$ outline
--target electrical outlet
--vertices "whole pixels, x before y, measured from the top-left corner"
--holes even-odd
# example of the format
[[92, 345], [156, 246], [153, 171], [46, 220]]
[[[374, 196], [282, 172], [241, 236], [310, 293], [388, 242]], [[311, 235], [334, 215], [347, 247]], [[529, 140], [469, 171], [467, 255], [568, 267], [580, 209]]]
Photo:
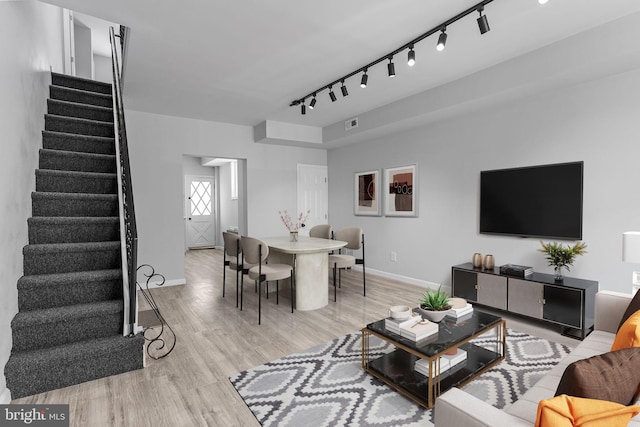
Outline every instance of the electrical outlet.
[[390, 258], [392, 262], [396, 262], [397, 260], [397, 255], [395, 251], [391, 251], [390, 256]]

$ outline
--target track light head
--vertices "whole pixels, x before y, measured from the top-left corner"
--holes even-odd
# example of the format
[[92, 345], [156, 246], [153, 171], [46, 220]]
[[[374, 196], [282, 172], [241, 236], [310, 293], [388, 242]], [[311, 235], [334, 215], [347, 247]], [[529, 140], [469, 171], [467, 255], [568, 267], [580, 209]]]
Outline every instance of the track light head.
[[301, 105], [301, 113], [302, 115], [306, 115], [306, 106], [303, 101]]
[[367, 69], [365, 69], [362, 76], [360, 84], [361, 89], [362, 88], [366, 88], [367, 86], [368, 80]]
[[486, 15], [482, 14], [484, 7], [479, 7], [478, 11], [480, 15], [477, 19], [478, 26], [481, 34], [484, 34], [491, 30], [490, 29], [488, 21]]
[[344, 84], [344, 80], [342, 80], [341, 90], [343, 97], [344, 97], [348, 96], [348, 92], [347, 88]]
[[413, 67], [415, 64], [415, 52], [413, 46], [411, 46], [409, 51], [408, 54], [408, 60], [407, 62], [408, 66]]
[[310, 102], [309, 107], [310, 109], [314, 109], [315, 105], [317, 101], [316, 100], [316, 94], [314, 94], [312, 100]]
[[329, 95], [332, 102], [335, 102], [337, 98], [335, 94], [332, 89], [332, 86], [329, 86]]
[[549, 0], [538, 0], [538, 3], [542, 5], [546, 4], [548, 1]]
[[390, 78], [395, 77], [395, 68], [392, 57], [389, 57], [388, 71], [388, 75]]
[[443, 51], [445, 47], [447, 39], [446, 28], [447, 27], [443, 27], [442, 30], [441, 35], [440, 33], [436, 47], [437, 51]]

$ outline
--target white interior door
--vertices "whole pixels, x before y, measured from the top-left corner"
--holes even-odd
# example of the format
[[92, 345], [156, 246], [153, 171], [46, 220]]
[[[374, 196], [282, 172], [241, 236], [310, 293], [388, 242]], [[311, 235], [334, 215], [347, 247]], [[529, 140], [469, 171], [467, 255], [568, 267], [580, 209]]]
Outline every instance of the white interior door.
[[209, 247], [215, 246], [215, 238], [216, 234], [215, 225], [215, 198], [214, 181], [213, 177], [187, 175], [185, 178], [185, 193], [186, 197], [185, 204], [186, 236], [188, 248]]
[[301, 229], [301, 234], [308, 235], [309, 229], [315, 225], [328, 223], [328, 171], [327, 166], [309, 165], [298, 164], [297, 191], [297, 202], [298, 212], [305, 212], [310, 209], [309, 218], [305, 224], [305, 228]]

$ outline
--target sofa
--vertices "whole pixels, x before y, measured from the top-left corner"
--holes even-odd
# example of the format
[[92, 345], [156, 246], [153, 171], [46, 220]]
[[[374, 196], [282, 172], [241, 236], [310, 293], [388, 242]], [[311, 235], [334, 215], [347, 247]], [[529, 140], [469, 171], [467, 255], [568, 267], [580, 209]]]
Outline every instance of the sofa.
[[[576, 348], [544, 376], [530, 389], [515, 402], [502, 409], [498, 409], [457, 388], [453, 388], [438, 397], [435, 404], [435, 427], [472, 427], [476, 426], [505, 427], [534, 426], [539, 402], [554, 397], [562, 376], [567, 366], [575, 361], [608, 352], [614, 340], [620, 321], [633, 295], [607, 291], [601, 291], [596, 294], [595, 307], [594, 331], [578, 344]], [[629, 426], [640, 427], [640, 414], [630, 421]]]

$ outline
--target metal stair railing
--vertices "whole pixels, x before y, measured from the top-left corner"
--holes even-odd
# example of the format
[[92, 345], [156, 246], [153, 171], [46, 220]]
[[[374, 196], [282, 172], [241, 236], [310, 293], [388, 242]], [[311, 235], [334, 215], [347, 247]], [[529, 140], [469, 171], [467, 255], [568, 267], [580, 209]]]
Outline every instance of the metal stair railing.
[[114, 28], [110, 27], [109, 31], [111, 46], [113, 78], [113, 98], [117, 164], [118, 187], [120, 218], [120, 229], [122, 249], [122, 255], [123, 273], [124, 319], [123, 335], [133, 336], [136, 332], [137, 298], [136, 286], [137, 280], [137, 250], [138, 240], [129, 156], [121, 84], [122, 70], [123, 44], [117, 42], [116, 37], [122, 39], [121, 34], [128, 32], [121, 26], [120, 34], [116, 36]]

